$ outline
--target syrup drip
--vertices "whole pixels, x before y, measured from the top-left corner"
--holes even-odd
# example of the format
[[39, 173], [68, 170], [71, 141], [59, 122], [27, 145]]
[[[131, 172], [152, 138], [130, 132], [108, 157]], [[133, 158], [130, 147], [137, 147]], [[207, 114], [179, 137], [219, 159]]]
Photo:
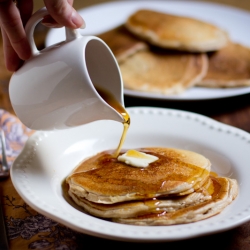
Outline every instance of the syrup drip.
[[114, 158], [117, 158], [120, 152], [126, 138], [127, 132], [130, 125], [130, 117], [126, 110], [115, 98], [112, 94], [102, 89], [98, 88], [96, 88], [96, 89], [101, 97], [112, 107], [118, 112], [121, 114], [124, 120], [123, 125], [124, 127], [122, 135], [119, 142], [118, 146], [113, 155]]

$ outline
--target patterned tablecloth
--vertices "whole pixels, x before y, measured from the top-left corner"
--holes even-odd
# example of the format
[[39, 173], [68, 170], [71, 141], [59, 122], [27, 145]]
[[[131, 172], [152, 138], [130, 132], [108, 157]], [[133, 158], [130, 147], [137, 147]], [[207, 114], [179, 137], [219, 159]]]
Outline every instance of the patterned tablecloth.
[[[33, 249], [79, 249], [82, 241], [79, 239], [85, 236], [81, 235], [62, 225], [36, 212], [23, 201], [14, 188], [10, 178], [7, 179], [0, 181], [0, 186], [2, 195], [1, 199], [3, 206], [9, 242], [9, 247], [14, 250]], [[33, 131], [25, 127], [16, 117], [5, 111], [0, 109], [0, 124], [6, 135], [6, 153], [9, 166], [10, 167], [15, 159], [21, 151], [28, 138], [33, 132]]]
[[[141, 248], [148, 247], [150, 243], [141, 243], [123, 242], [103, 239], [79, 233], [72, 230], [59, 223], [56, 222], [35, 211], [25, 203], [16, 191], [11, 181], [11, 177], [5, 180], [0, 180], [1, 197], [7, 230], [10, 250], [18, 250], [35, 249], [50, 250], [54, 249], [67, 250], [92, 248], [90, 249], [104, 248], [117, 250], [119, 247], [132, 248]], [[201, 249], [201, 246], [206, 246], [209, 248], [224, 250], [250, 250], [250, 221], [239, 227], [225, 232], [193, 239], [174, 242], [162, 242], [151, 245], [156, 248], [173, 249], [189, 249], [196, 250]], [[27, 128], [13, 115], [5, 111], [0, 109], [0, 124], [6, 135], [7, 151], [8, 162], [10, 167], [15, 159], [21, 151], [28, 138], [34, 131]]]

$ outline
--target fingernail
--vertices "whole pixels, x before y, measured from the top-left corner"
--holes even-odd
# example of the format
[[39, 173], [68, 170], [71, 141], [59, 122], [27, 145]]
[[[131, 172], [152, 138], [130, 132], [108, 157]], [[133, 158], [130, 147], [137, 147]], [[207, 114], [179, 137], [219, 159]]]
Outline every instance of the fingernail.
[[86, 28], [86, 24], [84, 20], [83, 19], [83, 23], [81, 27], [79, 28], [81, 29], [85, 29]]
[[86, 26], [84, 19], [75, 11], [73, 12], [72, 13], [71, 19], [74, 24], [78, 27], [82, 29], [84, 29]]

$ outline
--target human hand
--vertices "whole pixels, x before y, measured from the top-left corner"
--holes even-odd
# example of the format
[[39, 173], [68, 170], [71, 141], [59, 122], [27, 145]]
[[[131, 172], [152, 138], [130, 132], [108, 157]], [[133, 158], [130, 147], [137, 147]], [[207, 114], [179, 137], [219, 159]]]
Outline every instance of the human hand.
[[[2, 34], [4, 55], [6, 68], [10, 71], [16, 71], [22, 64], [23, 60], [27, 60], [31, 55], [31, 49], [27, 39], [24, 27], [27, 22], [32, 14], [33, 8], [33, 0], [18, 0], [17, 4], [11, 0], [0, 0], [0, 25]], [[84, 21], [80, 15], [76, 11], [73, 7], [73, 0], [44, 0], [45, 5], [50, 15], [44, 17], [42, 21], [43, 24], [48, 27], [52, 27], [56, 28], [65, 26], [74, 29], [86, 26], [85, 25]]]

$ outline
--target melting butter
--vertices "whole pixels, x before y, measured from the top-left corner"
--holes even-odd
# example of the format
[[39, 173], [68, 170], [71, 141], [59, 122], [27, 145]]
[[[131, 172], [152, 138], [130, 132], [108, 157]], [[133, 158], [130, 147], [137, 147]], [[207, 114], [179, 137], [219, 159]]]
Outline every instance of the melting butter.
[[136, 167], [146, 167], [151, 163], [159, 159], [158, 158], [158, 157], [148, 154], [144, 153], [134, 150], [128, 150], [127, 152], [121, 155], [117, 158], [119, 162], [120, 161], [125, 163], [128, 165], [130, 165]]

